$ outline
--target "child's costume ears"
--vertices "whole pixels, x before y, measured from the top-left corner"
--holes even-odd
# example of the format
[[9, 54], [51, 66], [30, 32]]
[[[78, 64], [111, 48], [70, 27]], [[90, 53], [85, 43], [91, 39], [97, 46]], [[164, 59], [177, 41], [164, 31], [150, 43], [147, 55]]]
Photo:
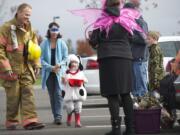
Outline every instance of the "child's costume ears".
[[79, 68], [82, 72], [83, 68], [82, 61], [81, 62], [81, 58], [78, 54], [77, 56], [79, 59]]

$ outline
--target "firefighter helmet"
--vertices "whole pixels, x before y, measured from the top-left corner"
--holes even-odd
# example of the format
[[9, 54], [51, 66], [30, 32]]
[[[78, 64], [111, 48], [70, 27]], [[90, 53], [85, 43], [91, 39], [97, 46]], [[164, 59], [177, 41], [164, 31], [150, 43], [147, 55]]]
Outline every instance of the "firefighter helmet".
[[41, 54], [41, 49], [39, 45], [35, 43], [34, 43], [30, 40], [28, 43], [28, 60], [35, 60], [40, 58]]

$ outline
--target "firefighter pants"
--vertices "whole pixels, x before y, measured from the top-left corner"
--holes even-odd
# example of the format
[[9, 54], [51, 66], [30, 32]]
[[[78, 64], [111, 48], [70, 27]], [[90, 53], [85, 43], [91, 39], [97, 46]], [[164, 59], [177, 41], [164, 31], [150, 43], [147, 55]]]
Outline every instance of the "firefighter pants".
[[6, 119], [7, 119], [6, 123], [6, 127], [16, 124], [20, 122], [19, 119], [23, 120], [22, 121], [22, 125], [25, 126], [33, 122], [37, 122], [37, 115], [35, 107], [34, 95], [34, 91], [32, 85], [33, 81], [31, 76], [27, 74], [26, 75], [22, 75], [17, 81], [4, 81], [3, 85], [5, 89], [6, 93], [7, 107]]

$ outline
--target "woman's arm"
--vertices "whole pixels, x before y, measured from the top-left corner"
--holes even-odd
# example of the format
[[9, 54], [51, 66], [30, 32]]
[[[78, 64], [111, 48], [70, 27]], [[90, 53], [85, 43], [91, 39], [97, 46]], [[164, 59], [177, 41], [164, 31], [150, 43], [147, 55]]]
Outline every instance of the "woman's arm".
[[89, 40], [88, 40], [91, 47], [95, 49], [98, 47], [99, 43], [99, 40], [100, 36], [99, 38], [100, 30], [101, 29], [97, 29], [92, 32], [89, 32]]
[[53, 67], [52, 65], [47, 62], [45, 58], [47, 57], [47, 54], [45, 54], [47, 50], [48, 49], [46, 45], [46, 41], [43, 41], [40, 46], [41, 48], [42, 53], [41, 58], [41, 63], [43, 68], [44, 66], [45, 70], [50, 71], [52, 71]]

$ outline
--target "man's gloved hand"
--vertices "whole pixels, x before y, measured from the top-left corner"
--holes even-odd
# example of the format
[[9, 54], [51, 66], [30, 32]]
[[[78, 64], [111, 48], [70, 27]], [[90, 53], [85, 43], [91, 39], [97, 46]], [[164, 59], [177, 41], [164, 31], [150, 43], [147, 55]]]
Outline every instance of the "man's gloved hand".
[[5, 72], [7, 76], [12, 77], [13, 73], [13, 71], [11, 70], [9, 70]]
[[4, 79], [9, 81], [13, 81], [18, 79], [18, 75], [12, 72], [14, 71], [11, 70], [9, 70], [5, 72], [5, 78]]

